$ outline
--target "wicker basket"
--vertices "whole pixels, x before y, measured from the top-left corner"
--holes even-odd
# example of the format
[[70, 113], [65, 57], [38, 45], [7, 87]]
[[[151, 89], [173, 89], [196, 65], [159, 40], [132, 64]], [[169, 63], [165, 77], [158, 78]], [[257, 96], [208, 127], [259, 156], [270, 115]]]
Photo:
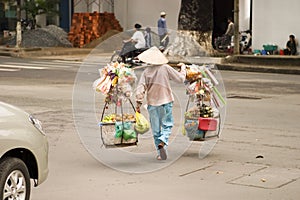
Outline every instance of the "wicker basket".
[[[137, 145], [138, 139], [137, 135], [134, 131], [135, 134], [135, 138], [126, 138], [125, 133], [123, 128], [121, 135], [115, 135], [117, 134], [116, 129], [116, 123], [102, 123], [102, 124], [100, 128], [102, 141], [104, 146], [107, 147], [119, 147]], [[130, 128], [133, 132], [134, 128], [134, 122], [125, 122], [127, 123], [131, 123]], [[118, 123], [122, 123], [121, 121]]]

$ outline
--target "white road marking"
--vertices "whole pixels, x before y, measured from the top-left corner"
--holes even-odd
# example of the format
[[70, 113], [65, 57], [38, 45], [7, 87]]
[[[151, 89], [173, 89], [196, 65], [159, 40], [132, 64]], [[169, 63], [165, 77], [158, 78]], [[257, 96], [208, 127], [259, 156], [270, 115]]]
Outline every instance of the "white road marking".
[[42, 61], [38, 61], [32, 60], [34, 61], [29, 61], [26, 63], [10, 61], [2, 62], [0, 60], [0, 71], [11, 71], [11, 72], [15, 71], [19, 71], [22, 69], [28, 69], [41, 70], [45, 69], [49, 70], [54, 69], [67, 69], [76, 68], [80, 67], [81, 62], [73, 62], [56, 60]]
[[13, 65], [19, 66], [17, 65], [22, 64], [22, 66], [36, 66], [40, 67], [53, 68], [51, 67], [60, 68], [70, 68], [74, 66], [74, 65], [69, 66], [65, 65], [56, 66], [58, 65], [54, 63], [53, 64], [51, 63], [22, 63], [10, 62], [6, 62], [6, 64]]
[[11, 68], [15, 68], [19, 69], [17, 68], [28, 69], [47, 69], [47, 67], [36, 67], [28, 66], [14, 65], [10, 65], [0, 64], [0, 67]]
[[0, 71], [6, 71], [11, 72], [16, 71], [20, 71], [20, 69], [10, 69], [0, 68]]

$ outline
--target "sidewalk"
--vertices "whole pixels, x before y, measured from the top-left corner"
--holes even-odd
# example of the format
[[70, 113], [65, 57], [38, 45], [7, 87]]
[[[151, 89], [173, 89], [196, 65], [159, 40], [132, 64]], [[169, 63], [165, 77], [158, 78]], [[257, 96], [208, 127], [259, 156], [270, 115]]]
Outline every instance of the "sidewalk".
[[[273, 73], [292, 74], [300, 74], [300, 56], [293, 56], [271, 55], [230, 55], [226, 57], [196, 57], [184, 58], [184, 62], [188, 61], [189, 62], [195, 64], [215, 63], [220, 70], [225, 70], [259, 72]], [[6, 56], [26, 58], [36, 58], [51, 59], [62, 60], [83, 61], [89, 54], [94, 49], [84, 48], [60, 48], [62, 47], [54, 48], [33, 48], [21, 49], [2, 47], [0, 45], [0, 56]], [[95, 52], [101, 56], [109, 56], [113, 53], [111, 53], [101, 51]], [[182, 59], [178, 58], [169, 58], [171, 63], [182, 62]]]

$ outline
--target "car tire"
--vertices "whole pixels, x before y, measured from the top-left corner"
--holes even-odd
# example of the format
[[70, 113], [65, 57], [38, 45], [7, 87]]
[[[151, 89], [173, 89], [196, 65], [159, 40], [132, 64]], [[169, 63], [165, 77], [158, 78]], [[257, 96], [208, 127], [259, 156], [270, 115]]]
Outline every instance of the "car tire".
[[6, 158], [0, 162], [0, 200], [14, 199], [25, 200], [29, 200], [31, 187], [30, 178], [28, 170], [24, 162], [21, 159], [9, 157], [7, 158]]

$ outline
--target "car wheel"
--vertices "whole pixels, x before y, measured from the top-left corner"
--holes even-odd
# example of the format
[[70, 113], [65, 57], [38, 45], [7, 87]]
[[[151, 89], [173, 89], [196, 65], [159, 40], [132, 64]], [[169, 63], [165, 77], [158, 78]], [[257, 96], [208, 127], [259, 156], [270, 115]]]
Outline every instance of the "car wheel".
[[3, 200], [13, 200], [17, 199], [20, 200], [29, 200], [30, 196], [30, 178], [28, 170], [24, 162], [17, 158], [13, 158], [9, 157], [4, 159], [4, 160], [0, 162], [0, 199]]

